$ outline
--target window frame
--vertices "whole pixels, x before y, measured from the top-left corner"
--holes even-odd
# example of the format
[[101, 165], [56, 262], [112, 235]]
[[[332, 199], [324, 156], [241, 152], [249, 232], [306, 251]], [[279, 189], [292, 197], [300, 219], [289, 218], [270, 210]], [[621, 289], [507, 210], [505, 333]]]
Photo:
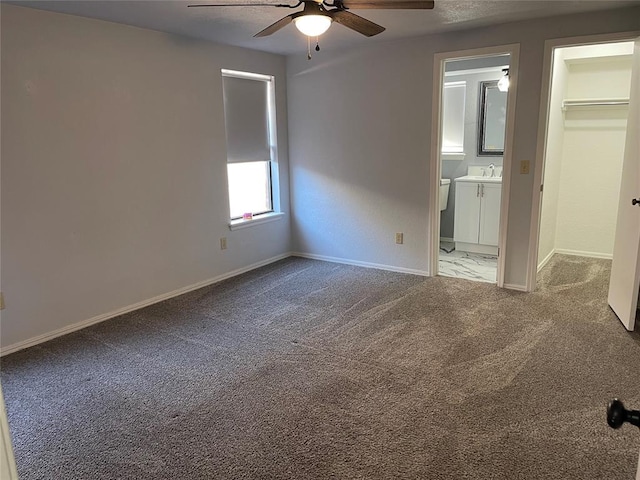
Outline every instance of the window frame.
[[[465, 154], [465, 124], [467, 93], [467, 82], [463, 80], [461, 81], [446, 81], [443, 83], [442, 102], [442, 119], [441, 150], [440, 155], [444, 158], [464, 158]], [[461, 113], [461, 123], [459, 126], [459, 135], [456, 135], [461, 141], [460, 145], [456, 145], [455, 149], [446, 148], [444, 144], [444, 140], [446, 136], [445, 127], [446, 129], [445, 113], [447, 109], [446, 106], [451, 102], [447, 102], [447, 98], [452, 99], [447, 94], [448, 89], [456, 89], [461, 87], [462, 91], [462, 100], [461, 104], [462, 108], [462, 112], [456, 112], [455, 117], [459, 116], [458, 113]]]
[[262, 81], [267, 84], [267, 106], [268, 128], [270, 157], [268, 161], [268, 165], [271, 207], [270, 211], [263, 212], [254, 214], [251, 219], [245, 219], [241, 217], [237, 217], [231, 218], [230, 205], [230, 197], [228, 177], [227, 171], [225, 171], [227, 178], [227, 194], [229, 222], [229, 229], [234, 230], [281, 219], [285, 214], [281, 211], [280, 194], [280, 185], [277, 138], [277, 127], [275, 93], [276, 88], [275, 81], [275, 76], [227, 69], [221, 69], [221, 73], [222, 77], [232, 77], [251, 80]]

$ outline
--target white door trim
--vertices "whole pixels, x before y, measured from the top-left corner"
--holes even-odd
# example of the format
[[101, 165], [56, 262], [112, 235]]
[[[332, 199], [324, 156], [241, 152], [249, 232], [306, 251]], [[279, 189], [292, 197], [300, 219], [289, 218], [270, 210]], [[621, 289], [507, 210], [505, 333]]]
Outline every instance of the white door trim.
[[625, 41], [632, 41], [639, 36], [640, 32], [620, 32], [616, 33], [552, 39], [545, 41], [545, 46], [538, 127], [538, 132], [532, 194], [529, 248], [527, 266], [526, 291], [531, 292], [535, 290], [538, 256], [541, 209], [541, 193], [540, 189], [542, 184], [546, 154], [547, 132], [551, 89], [553, 54], [556, 48], [593, 44], [607, 43]]
[[448, 59], [458, 59], [506, 54], [510, 54], [510, 85], [508, 95], [508, 101], [503, 162], [501, 207], [500, 208], [499, 252], [497, 272], [497, 287], [504, 287], [504, 278], [506, 251], [509, 203], [514, 132], [519, 65], [519, 56], [520, 44], [504, 45], [450, 52], [436, 53], [434, 57], [433, 80], [433, 94], [430, 162], [429, 177], [429, 217], [428, 226], [429, 276], [436, 276], [438, 272], [439, 243], [440, 227], [439, 188], [441, 172], [440, 154], [441, 146], [441, 115], [444, 62]]
[[1, 385], [0, 387], [0, 478], [6, 480], [18, 480], [18, 476], [14, 456], [9, 428]]

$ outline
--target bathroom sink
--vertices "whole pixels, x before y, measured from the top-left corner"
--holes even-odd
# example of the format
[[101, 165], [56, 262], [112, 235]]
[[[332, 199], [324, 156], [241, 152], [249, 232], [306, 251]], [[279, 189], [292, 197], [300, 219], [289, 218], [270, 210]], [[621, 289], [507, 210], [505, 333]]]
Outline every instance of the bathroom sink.
[[469, 175], [459, 177], [454, 180], [457, 182], [459, 181], [464, 182], [470, 182], [497, 183], [501, 183], [502, 179], [501, 177], [475, 176]]

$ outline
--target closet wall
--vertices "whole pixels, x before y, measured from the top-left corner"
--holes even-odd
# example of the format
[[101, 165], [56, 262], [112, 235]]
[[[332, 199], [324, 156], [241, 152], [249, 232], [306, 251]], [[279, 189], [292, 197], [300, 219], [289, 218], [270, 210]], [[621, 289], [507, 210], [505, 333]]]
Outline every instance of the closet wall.
[[626, 129], [628, 106], [611, 101], [628, 99], [630, 88], [632, 43], [600, 46], [574, 47], [557, 50], [556, 53], [546, 159], [539, 263], [541, 267], [554, 252], [604, 258], [612, 257]]

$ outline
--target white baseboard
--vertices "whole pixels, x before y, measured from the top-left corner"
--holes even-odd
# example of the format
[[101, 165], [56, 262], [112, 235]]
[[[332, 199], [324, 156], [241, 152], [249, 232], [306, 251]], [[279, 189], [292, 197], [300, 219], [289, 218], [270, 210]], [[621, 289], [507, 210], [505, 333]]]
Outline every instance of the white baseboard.
[[539, 264], [537, 268], [537, 273], [550, 261], [554, 254], [560, 254], [593, 258], [606, 259], [611, 259], [613, 258], [612, 254], [606, 254], [594, 252], [589, 252], [572, 250], [564, 249], [553, 249]]
[[554, 250], [553, 248], [552, 250], [539, 264], [537, 268], [537, 272], [541, 272], [540, 271], [551, 259], [556, 252], [555, 248]]
[[448, 242], [453, 243], [454, 241], [454, 239], [449, 237], [440, 237], [440, 241]]
[[[167, 293], [106, 313], [64, 327], [8, 346], [0, 348], [0, 356], [8, 355], [15, 352], [53, 339], [58, 337], [142, 308], [216, 283], [292, 256], [343, 264], [422, 276], [430, 276], [428, 271], [393, 266], [389, 265], [358, 261], [335, 257], [297, 252], [291, 252], [276, 256], [224, 274]], [[504, 288], [521, 291], [526, 291], [526, 287], [519, 285], [509, 285], [505, 284]]]
[[406, 268], [374, 263], [364, 262], [334, 257], [298, 252], [294, 252], [290, 255], [299, 257], [330, 262], [377, 269], [401, 273], [404, 273], [422, 276], [430, 276], [427, 271]]
[[611, 254], [595, 252], [579, 251], [575, 250], [563, 249], [555, 249], [555, 253], [567, 255], [586, 257], [592, 258], [605, 259], [612, 259], [613, 255]]
[[498, 247], [489, 245], [477, 244], [473, 244], [462, 242], [454, 242], [456, 251], [468, 252], [481, 254], [492, 255], [498, 256]]
[[523, 292], [527, 292], [527, 290], [526, 286], [522, 285], [512, 284], [503, 284], [503, 288], [511, 290], [519, 291]]
[[180, 295], [217, 283], [224, 280], [281, 260], [290, 257], [292, 253], [285, 253], [218, 276], [213, 278], [202, 281], [128, 306], [78, 322], [50, 332], [4, 347], [0, 349], [0, 356], [2, 356], [45, 342], [55, 338], [84, 328], [104, 321]]

